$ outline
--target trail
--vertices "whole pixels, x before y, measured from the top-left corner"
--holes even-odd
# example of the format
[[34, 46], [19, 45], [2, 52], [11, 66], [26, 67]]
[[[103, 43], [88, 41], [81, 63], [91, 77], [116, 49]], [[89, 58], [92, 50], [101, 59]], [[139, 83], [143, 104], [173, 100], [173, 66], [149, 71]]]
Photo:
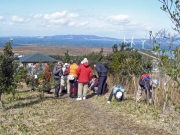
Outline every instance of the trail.
[[[68, 99], [68, 103], [72, 105], [73, 110], [70, 111], [75, 112], [77, 112], [76, 113], [80, 119], [76, 119], [79, 120], [80, 124], [83, 128], [84, 129], [88, 130], [89, 135], [90, 134], [94, 134], [93, 130], [94, 131], [96, 131], [96, 134], [99, 135], [103, 134], [106, 135], [111, 135], [109, 134], [116, 135], [136, 135], [134, 134], [143, 135], [170, 135], [170, 133], [167, 133], [162, 129], [151, 128], [146, 125], [139, 125], [132, 121], [132, 119], [125, 116], [121, 115], [121, 113], [114, 113], [112, 110], [111, 105], [109, 105], [109, 107], [104, 108], [100, 105], [103, 103], [99, 102], [101, 103], [97, 102], [99, 101], [98, 99], [94, 100], [89, 99], [81, 101], [75, 101], [70, 99], [69, 101]], [[82, 134], [84, 132], [82, 132], [78, 134]], [[96, 98], [98, 97], [94, 97], [92, 98]], [[79, 127], [78, 125], [77, 129]]]

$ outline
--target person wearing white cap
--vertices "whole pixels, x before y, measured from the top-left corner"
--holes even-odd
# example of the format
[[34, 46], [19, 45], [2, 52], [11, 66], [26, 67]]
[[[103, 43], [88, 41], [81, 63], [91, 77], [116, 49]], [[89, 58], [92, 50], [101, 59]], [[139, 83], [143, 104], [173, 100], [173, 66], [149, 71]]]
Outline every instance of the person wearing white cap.
[[107, 103], [110, 103], [114, 95], [115, 100], [116, 98], [117, 100], [118, 101], [123, 101], [124, 99], [124, 92], [126, 91], [124, 87], [121, 85], [118, 84], [114, 85], [114, 86], [108, 99]]
[[76, 72], [78, 76], [78, 96], [77, 100], [83, 100], [81, 99], [85, 100], [87, 95], [88, 89], [88, 84], [92, 78], [92, 68], [89, 66], [87, 58], [84, 58], [82, 62], [81, 61], [82, 65], [80, 65], [76, 71]]

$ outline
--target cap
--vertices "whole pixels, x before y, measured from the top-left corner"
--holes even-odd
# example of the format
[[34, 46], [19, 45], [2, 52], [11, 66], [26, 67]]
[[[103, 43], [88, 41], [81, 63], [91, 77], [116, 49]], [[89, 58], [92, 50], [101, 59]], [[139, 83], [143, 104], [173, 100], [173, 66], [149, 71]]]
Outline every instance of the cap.
[[61, 63], [57, 63], [57, 66], [63, 66], [63, 64]]
[[92, 62], [92, 65], [94, 65], [98, 62]]
[[120, 91], [116, 93], [116, 98], [119, 99], [122, 97], [122, 91], [121, 93]]
[[66, 63], [64, 65], [66, 66], [70, 64]]

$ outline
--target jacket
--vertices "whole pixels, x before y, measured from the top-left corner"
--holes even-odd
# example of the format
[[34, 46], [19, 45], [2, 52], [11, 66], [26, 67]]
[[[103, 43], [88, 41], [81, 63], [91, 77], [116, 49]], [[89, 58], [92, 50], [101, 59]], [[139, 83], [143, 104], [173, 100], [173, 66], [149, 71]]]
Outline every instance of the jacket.
[[81, 83], [89, 83], [92, 77], [92, 69], [86, 61], [85, 63], [84, 63], [78, 67], [77, 72], [78, 78], [78, 82]]
[[97, 63], [96, 65], [96, 69], [99, 77], [103, 76], [107, 76], [107, 70], [103, 64]]
[[63, 74], [62, 69], [63, 68], [58, 68], [56, 65], [53, 70], [54, 78], [58, 79], [61, 78], [62, 74]]
[[76, 72], [77, 68], [78, 70], [78, 65], [75, 63], [74, 63], [70, 65], [69, 72], [70, 75], [74, 75], [77, 79], [78, 76]]
[[108, 99], [108, 101], [111, 101], [114, 94], [114, 98], [116, 95], [116, 93], [120, 91], [120, 93], [121, 91], [123, 95], [125, 91], [126, 91], [124, 87], [122, 85], [118, 85], [118, 84], [114, 86], [112, 90]]
[[46, 64], [44, 73], [45, 77], [45, 79], [48, 83], [50, 81], [51, 75], [50, 70], [48, 64], [47, 66]]

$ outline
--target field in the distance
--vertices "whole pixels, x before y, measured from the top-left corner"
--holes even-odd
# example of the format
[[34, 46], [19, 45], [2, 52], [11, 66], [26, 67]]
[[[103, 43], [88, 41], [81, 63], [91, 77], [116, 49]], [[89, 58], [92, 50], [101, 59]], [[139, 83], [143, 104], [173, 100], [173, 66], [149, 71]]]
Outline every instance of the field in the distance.
[[[92, 52], [100, 52], [101, 50], [101, 48], [91, 47], [84, 47], [68, 46], [42, 46], [33, 45], [29, 46], [21, 46], [13, 47], [13, 52], [15, 53], [19, 53], [20, 55], [24, 55], [33, 53], [38, 52], [43, 53], [47, 55], [64, 55], [64, 52], [67, 52], [67, 50], [69, 51], [69, 55], [83, 55], [88, 54]], [[103, 53], [104, 55], [108, 54], [112, 52], [112, 48], [103, 48]], [[2, 48], [0, 48], [0, 51], [2, 51]]]

